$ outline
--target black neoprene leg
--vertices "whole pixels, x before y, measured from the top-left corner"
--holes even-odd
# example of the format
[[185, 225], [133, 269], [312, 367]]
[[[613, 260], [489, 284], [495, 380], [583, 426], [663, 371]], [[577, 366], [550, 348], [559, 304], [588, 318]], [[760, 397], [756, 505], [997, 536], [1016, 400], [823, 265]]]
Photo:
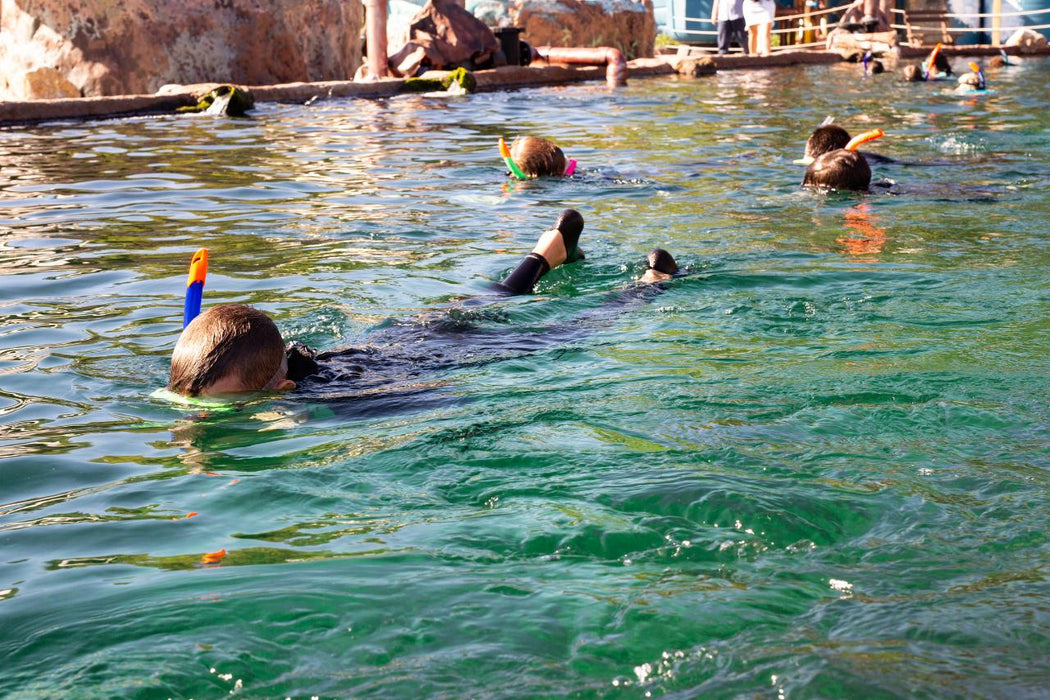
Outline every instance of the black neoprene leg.
[[[495, 287], [499, 290], [513, 294], [530, 294], [537, 281], [550, 271], [550, 264], [543, 256], [536, 253], [529, 253], [507, 277]], [[578, 249], [578, 241], [583, 229], [584, 223], [582, 215], [574, 209], [565, 209], [552, 227], [561, 233], [567, 256], [566, 263], [582, 258], [582, 254]]]

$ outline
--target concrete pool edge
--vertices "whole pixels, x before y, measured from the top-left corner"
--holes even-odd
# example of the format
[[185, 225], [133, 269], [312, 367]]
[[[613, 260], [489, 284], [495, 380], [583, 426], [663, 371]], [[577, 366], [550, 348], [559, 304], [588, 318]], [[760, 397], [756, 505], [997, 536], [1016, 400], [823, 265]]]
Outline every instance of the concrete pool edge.
[[[156, 94], [74, 98], [22, 101], [0, 101], [0, 127], [18, 126], [57, 120], [85, 120], [174, 113], [178, 108], [196, 105], [201, 95], [223, 83], [167, 86]], [[847, 60], [837, 52], [803, 50], [778, 52], [766, 57], [740, 55], [716, 56], [700, 50], [628, 61], [628, 78], [638, 78], [677, 75], [675, 64], [686, 59], [709, 58], [717, 70], [765, 69], [801, 65], [826, 65]], [[257, 102], [302, 102], [330, 98], [379, 98], [403, 94], [404, 79], [389, 78], [370, 82], [334, 81], [246, 86]], [[597, 66], [534, 65], [526, 67], [506, 67], [474, 72], [479, 92], [547, 86], [605, 79], [605, 67]], [[945, 47], [944, 53], [954, 56], [977, 56], [998, 54], [1000, 48], [987, 46]], [[929, 49], [901, 46], [900, 58], [914, 58], [926, 55]], [[1029, 53], [1034, 56], [1050, 56], [1050, 48]], [[445, 71], [431, 71], [426, 77], [444, 76]]]

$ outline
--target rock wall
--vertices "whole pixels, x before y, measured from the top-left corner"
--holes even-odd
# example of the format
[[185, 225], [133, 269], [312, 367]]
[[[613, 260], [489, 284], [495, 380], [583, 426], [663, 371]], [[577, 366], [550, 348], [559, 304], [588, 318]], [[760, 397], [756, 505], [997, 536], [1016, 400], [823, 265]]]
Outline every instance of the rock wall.
[[0, 0], [0, 100], [8, 100], [151, 93], [168, 83], [231, 82], [254, 85], [301, 81], [350, 80], [361, 62], [361, 30], [365, 16], [361, 2], [349, 0], [78, 0]]
[[521, 38], [535, 46], [574, 46], [579, 47], [608, 46], [620, 49], [628, 59], [653, 56], [657, 30], [654, 18], [652, 0], [475, 0], [466, 6], [490, 26], [517, 26], [523, 28]]

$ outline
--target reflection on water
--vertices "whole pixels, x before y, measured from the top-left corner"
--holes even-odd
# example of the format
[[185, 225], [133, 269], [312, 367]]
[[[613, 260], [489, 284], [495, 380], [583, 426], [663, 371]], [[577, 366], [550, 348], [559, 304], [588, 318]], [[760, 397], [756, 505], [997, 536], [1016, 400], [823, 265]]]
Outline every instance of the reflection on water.
[[[707, 80], [640, 80], [614, 93], [597, 84], [471, 96], [261, 105], [251, 119], [164, 116], [0, 130], [0, 557], [0, 689], [9, 696], [428, 695], [580, 695], [629, 694], [863, 696], [1040, 694], [1047, 641], [1036, 625], [1047, 541], [1045, 221], [1050, 134], [1043, 102], [1050, 78], [1046, 61], [1032, 59], [995, 75], [996, 95], [968, 101], [885, 75], [858, 82], [855, 66], [722, 73]], [[402, 387], [368, 386], [341, 402], [262, 397], [224, 411], [180, 408], [149, 396], [164, 380], [181, 321], [186, 262], [199, 246], [212, 251], [205, 303], [250, 302], [274, 316], [286, 337], [322, 348], [383, 343], [411, 325], [470, 324], [454, 346], [405, 347], [403, 357], [437, 352]], [[877, 150], [899, 162], [873, 166], [894, 187], [863, 195], [801, 192], [797, 159], [808, 132], [830, 114], [851, 131], [885, 128]], [[552, 271], [533, 295], [462, 309], [505, 274], [567, 205], [584, 212], [586, 262]], [[525, 132], [555, 138], [582, 168], [574, 179], [508, 183], [495, 143]], [[653, 245], [669, 249], [692, 273], [633, 303], [618, 303]]]

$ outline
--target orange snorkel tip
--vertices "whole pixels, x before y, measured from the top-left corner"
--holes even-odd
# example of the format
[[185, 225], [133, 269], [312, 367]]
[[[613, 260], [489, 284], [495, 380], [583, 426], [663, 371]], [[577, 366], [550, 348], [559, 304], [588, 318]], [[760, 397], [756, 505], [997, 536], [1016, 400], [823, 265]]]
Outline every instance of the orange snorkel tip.
[[200, 313], [204, 286], [207, 272], [208, 252], [206, 248], [201, 248], [192, 256], [190, 264], [184, 303], [184, 329]]
[[195, 282], [200, 282], [203, 284], [206, 280], [208, 265], [208, 250], [205, 248], [200, 248], [191, 258], [187, 282], [187, 286], [191, 285]]
[[880, 138], [886, 134], [883, 130], [876, 128], [856, 136], [845, 146], [845, 150], [856, 151], [859, 146], [865, 143]]

